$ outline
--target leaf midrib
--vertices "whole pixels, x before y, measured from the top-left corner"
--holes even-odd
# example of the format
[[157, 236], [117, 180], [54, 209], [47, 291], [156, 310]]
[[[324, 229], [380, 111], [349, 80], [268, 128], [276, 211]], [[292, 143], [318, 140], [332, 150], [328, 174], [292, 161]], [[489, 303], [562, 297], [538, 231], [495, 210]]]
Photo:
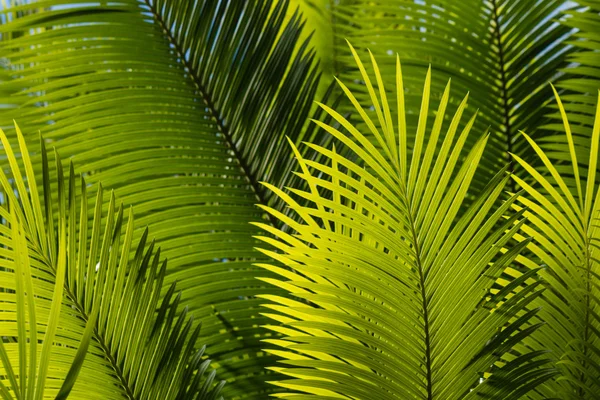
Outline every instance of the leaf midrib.
[[[591, 287], [591, 281], [592, 277], [591, 273], [592, 261], [590, 251], [590, 237], [588, 227], [586, 227], [585, 238], [585, 249], [586, 271], [586, 291], [587, 295], [585, 297], [585, 318], [584, 339], [584, 343], [588, 342], [590, 335], [589, 328], [591, 323], [590, 320], [590, 311], [591, 303], [590, 299]], [[585, 370], [586, 370], [586, 360], [588, 357], [588, 346], [584, 345], [582, 350], [583, 354], [583, 370], [580, 377], [581, 381], [585, 384], [586, 378]], [[583, 398], [585, 394], [583, 387], [580, 387], [577, 394]]]
[[[250, 165], [236, 145], [232, 133], [225, 123], [222, 114], [215, 104], [211, 95], [201, 80], [197, 69], [193, 67], [188, 58], [180, 43], [173, 35], [170, 28], [166, 24], [162, 16], [149, 0], [144, 0], [144, 4], [148, 7], [156, 22], [158, 23], [166, 38], [172, 46], [183, 67], [189, 75], [193, 85], [202, 98], [206, 107], [215, 121], [217, 128], [224, 138], [228, 148], [231, 150], [243, 173], [251, 187], [258, 202], [263, 205], [268, 205], [268, 200], [257, 177], [252, 172]], [[277, 227], [280, 225], [278, 220], [270, 213], [266, 213], [267, 218], [272, 226]]]
[[[115, 359], [112, 355], [109, 348], [103, 336], [99, 334], [98, 330], [96, 325], [92, 336], [99, 345], [103, 352], [104, 357], [108, 360], [112, 368], [115, 372], [117, 378], [125, 394], [127, 400], [141, 400], [136, 398], [125, 377], [122, 370]], [[87, 324], [89, 317], [82, 306], [77, 300], [76, 296], [71, 291], [66, 281], [65, 282], [64, 289], [68, 299], [70, 300], [79, 314], [78, 317], [82, 319]], [[52, 267], [51, 270], [54, 276], [56, 271]]]
[[425, 275], [421, 261], [421, 252], [415, 227], [414, 219], [410, 211], [407, 213], [415, 254], [415, 260], [419, 276], [420, 293], [422, 302], [424, 325], [423, 325], [425, 336], [425, 357], [427, 400], [433, 400], [432, 379], [432, 372], [431, 368], [432, 364], [431, 347], [431, 339], [429, 321], [429, 314], [428, 309], [429, 303], [427, 299], [427, 294], [425, 288]]
[[[99, 345], [103, 353], [103, 355], [109, 362], [112, 368], [115, 372], [117, 378], [126, 396], [126, 400], [140, 400], [133, 395], [133, 390], [129, 385], [124, 375], [122, 370], [112, 355], [109, 348], [103, 336], [99, 334], [96, 325], [92, 337]], [[87, 324], [89, 317], [68, 284], [68, 280], [66, 280], [63, 286], [64, 290], [64, 294], [74, 307], [74, 308], [77, 313], [76, 317], [80, 319]], [[56, 270], [52, 265], [51, 261], [46, 257], [41, 257], [43, 264], [48, 266], [48, 270], [54, 279], [54, 285], [56, 282]], [[36, 252], [41, 255], [43, 252], [40, 246], [36, 246]]]

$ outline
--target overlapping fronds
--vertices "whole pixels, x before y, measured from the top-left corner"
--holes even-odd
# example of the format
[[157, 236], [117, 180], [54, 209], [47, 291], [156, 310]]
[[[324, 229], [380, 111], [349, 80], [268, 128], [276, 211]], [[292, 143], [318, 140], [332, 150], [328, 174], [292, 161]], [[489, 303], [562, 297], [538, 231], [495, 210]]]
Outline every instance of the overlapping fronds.
[[[36, 172], [30, 161], [24, 139], [17, 127], [20, 161], [16, 156], [4, 133], [0, 133], [5, 156], [11, 168], [11, 175], [0, 174], [3, 204], [0, 208], [3, 223], [1, 230], [2, 257], [0, 261], [0, 338], [0, 393], [7, 399], [24, 400], [48, 398], [68, 399], [193, 399], [216, 400], [224, 382], [215, 385], [215, 371], [209, 368], [210, 361], [203, 358], [203, 351], [195, 348], [200, 329], [195, 327], [187, 311], [178, 311], [179, 296], [173, 283], [165, 294], [161, 294], [167, 264], [153, 242], [147, 244], [147, 231], [140, 240], [133, 240], [134, 224], [133, 212], [116, 206], [112, 195], [107, 214], [102, 212], [102, 190], [98, 191], [93, 210], [94, 218], [88, 226], [88, 199], [86, 182], [76, 177], [71, 163], [68, 179], [64, 179], [60, 157], [56, 157], [57, 182], [51, 185], [46, 153], [42, 146], [44, 198], [42, 203], [34, 177]], [[58, 212], [53, 212], [51, 192], [57, 194]]]
[[597, 109], [591, 136], [591, 147], [587, 154], [578, 151], [572, 130], [560, 99], [557, 94], [558, 108], [561, 115], [569, 152], [567, 156], [570, 163], [562, 168], [570, 169], [568, 176], [575, 176], [574, 182], [567, 181], [560, 170], [560, 164], [554, 161], [526, 134], [522, 134], [544, 165], [536, 169], [519, 157], [514, 155], [516, 161], [536, 184], [530, 185], [515, 175], [514, 180], [524, 189], [523, 195], [519, 197], [514, 206], [517, 210], [528, 209], [524, 215], [528, 220], [522, 227], [523, 237], [534, 237], [529, 249], [532, 254], [529, 267], [536, 268], [538, 264], [546, 266], [540, 274], [546, 283], [547, 289], [537, 302], [542, 308], [538, 316], [548, 324], [547, 328], [538, 330], [528, 340], [530, 348], [549, 349], [561, 373], [560, 377], [538, 388], [540, 396], [534, 398], [587, 399], [598, 399], [600, 392], [600, 312], [598, 303], [600, 298], [600, 268], [598, 261], [600, 238], [600, 193], [597, 176], [600, 134], [600, 110]]
[[316, 98], [320, 99], [332, 82], [334, 66], [334, 48], [333, 33], [334, 25], [330, 23], [332, 17], [331, 14], [330, 0], [289, 0], [288, 18], [293, 18], [298, 10], [302, 15], [304, 26], [302, 31], [301, 38], [310, 38], [310, 44], [314, 49], [316, 56], [316, 61], [323, 76], [320, 83]]
[[[261, 325], [268, 321], [259, 315], [255, 294], [273, 290], [254, 278], [264, 272], [251, 265], [261, 256], [254, 249], [252, 221], [265, 217], [253, 204], [269, 204], [278, 209], [278, 200], [257, 184], [264, 179], [279, 185], [291, 180], [291, 151], [284, 141], [285, 134], [295, 141], [316, 139], [313, 130], [305, 128], [319, 77], [306, 43], [296, 47], [302, 25], [298, 13], [285, 26], [286, 1], [273, 6], [272, 1], [128, 0], [93, 2], [85, 0], [28, 1], [2, 10], [2, 55], [8, 59], [9, 78], [0, 85], [1, 93], [13, 90], [14, 94], [0, 101], [15, 106], [2, 115], [19, 120], [26, 131], [40, 131], [64, 157], [75, 157], [76, 173], [83, 173], [93, 189], [100, 180], [121, 201], [135, 206], [139, 226], [148, 226], [169, 260], [163, 290], [177, 280], [182, 302], [196, 316], [195, 324], [201, 322], [208, 352], [229, 382], [223, 393], [228, 398], [265, 399], [264, 366], [273, 363], [261, 353]], [[42, 159], [34, 147], [33, 163], [38, 166]], [[137, 227], [132, 236], [139, 240], [144, 231]]]
[[[342, 115], [323, 104], [324, 110], [344, 128], [340, 130], [319, 120], [315, 123], [350, 149], [358, 162], [343, 156], [336, 149], [308, 144], [327, 161], [310, 161], [295, 151], [300, 167], [298, 174], [306, 183], [307, 190], [290, 187], [288, 191], [265, 184], [301, 217], [296, 222], [274, 208], [264, 208], [291, 228], [288, 233], [260, 223], [267, 234], [261, 238], [270, 248], [262, 251], [278, 263], [260, 265], [278, 276], [265, 281], [288, 292], [292, 298], [265, 294], [265, 314], [276, 322], [270, 328], [284, 337], [267, 341], [271, 352], [284, 359], [275, 369], [289, 378], [274, 383], [282, 388], [277, 397], [296, 399], [512, 399], [519, 398], [555, 373], [543, 352], [511, 353], [512, 349], [540, 326], [530, 322], [539, 310], [529, 306], [542, 292], [533, 270], [499, 289], [494, 284], [528, 243], [513, 243], [513, 236], [523, 225], [523, 211], [510, 213], [517, 195], [497, 207], [498, 199], [510, 177], [503, 168], [469, 208], [460, 212], [489, 137], [480, 135], [476, 145], [460, 161], [476, 115], [465, 121], [466, 96], [449, 122], [445, 118], [450, 96], [450, 83], [445, 87], [432, 128], [427, 126], [431, 97], [431, 75], [428, 71], [423, 91], [421, 109], [414, 141], [409, 141], [402, 71], [397, 59], [395, 81], [387, 82], [376, 72], [374, 78], [362, 74], [376, 118], [372, 120], [345, 85], [340, 85], [377, 142], [377, 147]], [[388, 90], [394, 89], [398, 107], [390, 108], [384, 84]], [[360, 70], [365, 71], [360, 60], [355, 59]], [[379, 70], [373, 58], [372, 69]]]
[[[458, 1], [402, 0], [343, 0], [327, 2], [323, 14], [331, 18], [323, 23], [321, 17], [311, 19], [312, 25], [322, 34], [314, 36], [333, 43], [332, 60], [332, 72], [346, 82], [363, 106], [369, 106], [369, 96], [351, 57], [346, 50], [346, 40], [350, 41], [361, 55], [368, 49], [379, 59], [379, 72], [388, 80], [393, 80], [395, 72], [395, 54], [400, 53], [406, 73], [405, 91], [409, 126], [416, 127], [420, 101], [420, 71], [429, 64], [436, 66], [445, 76], [452, 78], [453, 86], [462, 92], [470, 91], [470, 105], [480, 111], [475, 127], [480, 130], [490, 127], [489, 145], [481, 162], [481, 177], [475, 185], [479, 185], [510, 161], [509, 151], [528, 158], [527, 145], [518, 133], [523, 128], [531, 132], [544, 124], [547, 111], [543, 107], [553, 95], [545, 84], [557, 76], [559, 68], [567, 64], [566, 56], [571, 49], [566, 43], [571, 28], [558, 22], [563, 11], [575, 4], [566, 0], [462, 0]], [[441, 93], [445, 84], [444, 79], [432, 77], [432, 89]], [[450, 99], [451, 111], [459, 104], [460, 99]], [[307, 8], [313, 0], [296, 0]], [[330, 37], [324, 37], [324, 32], [331, 32]], [[532, 132], [536, 136], [545, 132]]]
[[[594, 122], [596, 107], [596, 92], [600, 87], [600, 36], [599, 31], [600, 15], [600, 1], [594, 0], [576, 1], [581, 7], [567, 12], [563, 23], [575, 31], [571, 43], [577, 50], [568, 57], [570, 64], [564, 71], [564, 75], [556, 83], [556, 87], [560, 90], [565, 109], [570, 117], [573, 139], [577, 150], [583, 155], [589, 154], [591, 145], [590, 136]], [[553, 134], [537, 140], [538, 144], [544, 149], [550, 158], [565, 165], [569, 165], [569, 147], [564, 134], [562, 119], [559, 110], [554, 107], [555, 111], [550, 114], [552, 121], [547, 127]], [[560, 165], [556, 166], [563, 175], [569, 173], [569, 168], [564, 168]], [[584, 168], [581, 173], [585, 175], [588, 170]], [[587, 157], [580, 161], [587, 163]]]
[[[52, 344], [56, 336], [63, 298], [64, 288], [62, 282], [56, 282], [49, 297], [43, 300], [36, 300], [31, 263], [27, 240], [23, 227], [16, 215], [14, 209], [2, 208], [1, 211], [6, 222], [2, 227], [4, 232], [0, 240], [5, 249], [4, 257], [0, 263], [2, 274], [0, 281], [0, 291], [2, 298], [0, 309], [7, 323], [17, 324], [10, 329], [2, 329], [2, 334], [11, 335], [16, 331], [17, 355], [11, 357], [4, 342], [15, 343], [14, 339], [7, 336], [0, 338], [0, 396], [3, 400], [24, 399], [43, 399], [46, 387], [56, 383], [48, 378], [49, 362], [52, 351]], [[78, 375], [87, 352], [97, 316], [86, 321], [76, 355], [60, 388], [59, 393], [55, 398], [63, 399], [68, 396]], [[40, 302], [46, 302], [43, 309], [49, 314], [45, 317], [48, 322], [42, 327], [37, 324], [36, 309], [40, 307]], [[66, 263], [62, 259], [60, 264], [56, 266], [56, 275], [64, 278]], [[38, 364], [38, 348], [41, 338], [43, 341]], [[61, 356], [61, 362], [68, 366], [68, 359]], [[19, 365], [17, 371], [13, 364]]]

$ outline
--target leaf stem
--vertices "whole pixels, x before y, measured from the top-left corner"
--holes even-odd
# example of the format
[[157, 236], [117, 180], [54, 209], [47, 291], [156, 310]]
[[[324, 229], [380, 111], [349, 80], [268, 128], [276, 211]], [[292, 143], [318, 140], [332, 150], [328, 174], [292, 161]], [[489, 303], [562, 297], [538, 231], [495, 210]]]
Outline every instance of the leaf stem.
[[[253, 172], [249, 163], [244, 157], [236, 144], [232, 133], [227, 126], [212, 97], [201, 80], [198, 72], [189, 61], [182, 46], [175, 38], [159, 12], [154, 6], [150, 0], [144, 0], [145, 5], [149, 8], [155, 20], [159, 25], [167, 39], [175, 51], [177, 57], [181, 60], [181, 64], [189, 75], [198, 93], [202, 98], [205, 104], [216, 124], [217, 129], [222, 135], [225, 140], [227, 146], [232, 152], [234, 156], [252, 189], [258, 202], [264, 205], [268, 205], [268, 200], [264, 191], [258, 179]], [[266, 213], [268, 219], [272, 226], [277, 227], [280, 225], [279, 221], [269, 213]]]
[[[586, 378], [585, 369], [586, 371], [586, 362], [588, 350], [587, 345], [590, 334], [589, 330], [590, 322], [590, 311], [591, 303], [590, 305], [591, 282], [592, 277], [591, 274], [591, 263], [590, 244], [587, 226], [586, 229], [585, 236], [586, 244], [585, 242], [586, 270], [586, 284], [585, 307], [585, 321], [584, 336], [583, 357], [582, 366], [583, 370], [581, 373], [581, 383], [585, 384]], [[584, 398], [585, 393], [583, 387], [579, 387], [578, 393], [581, 398]]]
[[[127, 400], [137, 400], [133, 393], [132, 387], [130, 388], [122, 370], [115, 359], [112, 355], [109, 348], [104, 339], [98, 332], [97, 326], [94, 329], [93, 337], [99, 345], [103, 351], [105, 358], [109, 361], [111, 366], [115, 372], [117, 378], [121, 386], [125, 393]], [[73, 304], [75, 308], [79, 313], [79, 317], [86, 323], [89, 318], [83, 307], [77, 300], [75, 296], [65, 282], [64, 289], [67, 296]]]
[[419, 276], [420, 294], [421, 294], [422, 302], [425, 337], [425, 356], [427, 400], [433, 400], [432, 387], [432, 374], [431, 367], [432, 363], [431, 348], [431, 340], [428, 309], [429, 303], [425, 287], [425, 272], [421, 263], [420, 248], [416, 231], [413, 217], [409, 211], [408, 217], [412, 238], [413, 236], [413, 244], [415, 251], [415, 259]]

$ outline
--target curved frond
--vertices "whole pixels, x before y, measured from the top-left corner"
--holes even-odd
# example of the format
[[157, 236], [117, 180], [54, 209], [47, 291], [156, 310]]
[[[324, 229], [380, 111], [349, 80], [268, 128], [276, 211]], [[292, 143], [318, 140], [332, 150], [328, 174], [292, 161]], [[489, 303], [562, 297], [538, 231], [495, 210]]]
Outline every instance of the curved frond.
[[[302, 26], [298, 13], [284, 26], [287, 2], [273, 6], [272, 1], [121, 0], [106, 2], [90, 2], [86, 0], [47, 0], [14, 5], [1, 11], [7, 22], [1, 26], [3, 55], [9, 60], [8, 79], [3, 82], [1, 90], [16, 92], [2, 102], [16, 105], [5, 114], [18, 119], [26, 131], [39, 130], [65, 158], [75, 157], [76, 173], [84, 174], [93, 191], [99, 181], [114, 191], [116, 199], [135, 206], [138, 224], [149, 227], [169, 261], [164, 281], [164, 291], [177, 280], [182, 301], [203, 325], [203, 343], [229, 383], [223, 391], [227, 398], [265, 399], [267, 388], [264, 366], [274, 362], [261, 349], [262, 325], [268, 321], [259, 315], [256, 294], [275, 290], [254, 279], [264, 272], [251, 265], [260, 258], [249, 222], [266, 217], [254, 204], [281, 206], [258, 182], [265, 179], [280, 185], [295, 178], [289, 174], [293, 160], [289, 147], [284, 142], [285, 134], [295, 141], [318, 140], [313, 129], [305, 129], [318, 81], [318, 72], [305, 42], [296, 47]], [[34, 148], [33, 162], [36, 166], [42, 161], [38, 149]], [[142, 237], [144, 230], [138, 227], [133, 233], [135, 241]]]
[[[47, 386], [54, 384], [51, 378], [47, 380], [53, 343], [56, 336], [64, 292], [64, 279], [66, 263], [61, 260], [56, 269], [56, 281], [50, 297], [43, 300], [48, 322], [42, 327], [37, 324], [36, 309], [40, 308], [40, 300], [35, 298], [34, 282], [40, 282], [33, 279], [30, 255], [26, 236], [23, 225], [17, 217], [14, 208], [2, 208], [2, 214], [6, 221], [3, 234], [10, 233], [2, 238], [2, 245], [6, 246], [6, 253], [12, 258], [4, 259], [0, 265], [4, 274], [0, 280], [0, 290], [3, 294], [1, 310], [7, 320], [2, 323], [16, 324], [16, 343], [7, 336], [0, 338], [0, 375], [7, 383], [0, 382], [0, 395], [3, 400], [26, 399], [42, 399]], [[65, 399], [72, 389], [86, 355], [96, 322], [97, 313], [86, 321], [77, 352], [56, 398]], [[17, 347], [17, 357], [7, 351], [6, 347]], [[42, 337], [43, 341], [38, 363], [38, 346]], [[2, 329], [2, 334], [8, 334], [9, 329]], [[68, 362], [68, 358], [63, 357], [61, 361]], [[38, 336], [38, 331], [43, 331], [43, 335]], [[15, 331], [13, 326], [11, 334]]]
[[[443, 74], [444, 79], [433, 76], [432, 83], [433, 92], [442, 93], [447, 76], [452, 78], [453, 87], [462, 92], [470, 91], [470, 105], [480, 112], [474, 127], [482, 131], [490, 127], [489, 145], [480, 166], [481, 175], [473, 185], [480, 187], [511, 159], [508, 153], [513, 152], [525, 158], [529, 157], [527, 145], [518, 132], [525, 129], [531, 132], [547, 122], [545, 104], [551, 101], [552, 95], [545, 84], [557, 77], [559, 68], [567, 65], [567, 54], [573, 49], [566, 44], [571, 29], [560, 22], [561, 12], [573, 7], [574, 3], [567, 0], [462, 0], [458, 1], [370, 0], [329, 1], [325, 11], [317, 17], [307, 14], [308, 22], [317, 28], [316, 39], [333, 42], [333, 73], [347, 83], [361, 104], [366, 107], [370, 104], [370, 95], [353, 60], [346, 52], [346, 40], [350, 41], [361, 56], [369, 50], [377, 57], [379, 71], [386, 81], [393, 81], [395, 73], [395, 53], [400, 54], [407, 77], [405, 84], [408, 124], [417, 127], [421, 96], [420, 71], [429, 64], [435, 65]], [[460, 98], [451, 98], [449, 105], [451, 111], [460, 104]], [[313, 0], [296, 0], [307, 8]], [[475, 138], [470, 138], [468, 144], [475, 145]], [[324, 14], [329, 20], [321, 22]], [[544, 132], [533, 132], [536, 137]], [[315, 41], [317, 50], [322, 47]], [[332, 33], [324, 38], [326, 32]], [[319, 54], [326, 58], [332, 56]]]
[[[397, 60], [395, 82], [398, 108], [390, 108], [383, 82], [382, 75], [375, 73], [373, 86], [365, 79], [377, 120], [372, 120], [357, 102], [357, 112], [379, 147], [335, 110], [322, 106], [342, 129], [318, 121], [314, 122], [348, 148], [359, 162], [341, 155], [336, 149], [307, 144], [323, 156], [324, 162], [308, 160], [295, 150], [300, 169], [298, 174], [308, 189], [289, 188], [288, 192], [270, 184], [265, 184], [299, 215], [298, 222], [270, 207], [266, 210], [291, 227], [288, 233], [259, 223], [267, 234], [261, 238], [272, 249], [262, 251], [277, 263], [260, 265], [279, 276], [263, 280], [288, 292], [292, 297], [267, 294], [260, 297], [270, 301], [263, 312], [275, 322], [269, 327], [284, 337], [268, 340], [270, 351], [283, 359], [275, 369], [289, 378], [274, 383], [283, 389], [278, 397], [296, 399], [504, 399], [517, 399], [554, 374], [543, 352], [514, 353], [512, 349], [540, 326], [530, 322], [539, 310], [530, 306], [540, 294], [534, 270], [500, 288], [494, 285], [528, 243], [513, 244], [513, 235], [521, 228], [523, 211], [509, 213], [516, 196], [498, 206], [498, 199], [510, 177], [504, 168], [490, 180], [483, 192], [467, 210], [463, 205], [489, 136], [482, 136], [471, 150], [464, 149], [476, 116], [465, 121], [466, 96], [449, 123], [445, 119], [450, 93], [450, 83], [442, 95], [433, 127], [426, 128], [431, 96], [431, 71], [426, 77], [418, 126], [410, 143], [405, 117], [403, 76]], [[365, 66], [357, 59], [359, 70]]]
[[565, 110], [557, 94], [558, 109], [561, 115], [568, 148], [568, 164], [564, 168], [569, 169], [569, 176], [575, 176], [574, 182], [568, 182], [559, 170], [560, 164], [554, 161], [526, 134], [522, 134], [544, 165], [536, 169], [515, 154], [515, 159], [537, 184], [531, 186], [515, 175], [514, 180], [525, 190], [514, 205], [516, 209], [528, 208], [524, 215], [528, 219], [522, 229], [523, 236], [533, 237], [533, 243], [529, 247], [532, 257], [530, 264], [541, 264], [546, 267], [540, 274], [544, 279], [548, 288], [536, 303], [542, 307], [539, 316], [548, 323], [548, 329], [540, 329], [527, 340], [531, 348], [543, 348], [551, 351], [561, 373], [560, 377], [539, 388], [542, 398], [555, 397], [563, 399], [597, 399], [600, 392], [600, 318], [599, 314], [600, 284], [599, 248], [600, 240], [600, 193], [597, 176], [600, 134], [600, 108], [596, 112], [596, 117], [591, 136], [591, 149], [583, 160], [576, 148], [574, 137]]
[[[147, 231], [140, 240], [133, 240], [134, 226], [133, 212], [116, 206], [113, 194], [106, 214], [102, 212], [102, 189], [98, 191], [93, 209], [94, 217], [89, 227], [87, 216], [88, 199], [86, 182], [76, 178], [71, 164], [68, 178], [64, 179], [60, 157], [56, 157], [57, 186], [50, 184], [46, 153], [42, 145], [45, 202], [41, 202], [25, 142], [17, 126], [21, 160], [17, 159], [4, 133], [0, 134], [6, 157], [11, 167], [11, 177], [0, 172], [3, 203], [0, 207], [2, 257], [0, 261], [0, 339], [0, 394], [11, 400], [70, 399], [193, 399], [216, 400], [224, 383], [215, 384], [215, 371], [209, 369], [210, 361], [203, 357], [204, 349], [196, 350], [195, 345], [200, 332], [186, 310], [178, 311], [180, 298], [173, 283], [165, 294], [161, 294], [167, 264], [153, 243], [147, 244]], [[58, 194], [57, 214], [52, 212], [50, 192]]]
[[[560, 90], [565, 109], [569, 116], [573, 138], [576, 148], [582, 159], [581, 163], [586, 163], [588, 154], [591, 149], [591, 137], [596, 111], [596, 92], [600, 86], [600, 74], [599, 61], [600, 37], [598, 33], [600, 5], [600, 1], [594, 0], [577, 1], [580, 8], [566, 12], [565, 25], [571, 28], [575, 32], [570, 43], [578, 50], [568, 57], [570, 63], [560, 80], [556, 81], [556, 87]], [[557, 107], [553, 107], [553, 112], [548, 114], [551, 120], [547, 126], [547, 130], [553, 133], [537, 141], [549, 157], [557, 162], [557, 167], [563, 175], [570, 172], [559, 164], [569, 164], [569, 145], [565, 139], [562, 117]], [[587, 169], [583, 168], [581, 172], [585, 177]]]

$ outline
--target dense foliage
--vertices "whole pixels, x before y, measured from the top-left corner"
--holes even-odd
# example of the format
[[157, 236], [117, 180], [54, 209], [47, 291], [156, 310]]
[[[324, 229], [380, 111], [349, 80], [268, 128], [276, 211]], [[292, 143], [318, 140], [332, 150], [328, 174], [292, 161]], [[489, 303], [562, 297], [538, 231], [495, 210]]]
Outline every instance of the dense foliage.
[[382, 400], [393, 399], [600, 399], [600, 181], [597, 177], [600, 134], [600, 0], [114, 0], [9, 0], [0, 7], [0, 141], [0, 396], [3, 400], [80, 399], [262, 400], [266, 398]]

